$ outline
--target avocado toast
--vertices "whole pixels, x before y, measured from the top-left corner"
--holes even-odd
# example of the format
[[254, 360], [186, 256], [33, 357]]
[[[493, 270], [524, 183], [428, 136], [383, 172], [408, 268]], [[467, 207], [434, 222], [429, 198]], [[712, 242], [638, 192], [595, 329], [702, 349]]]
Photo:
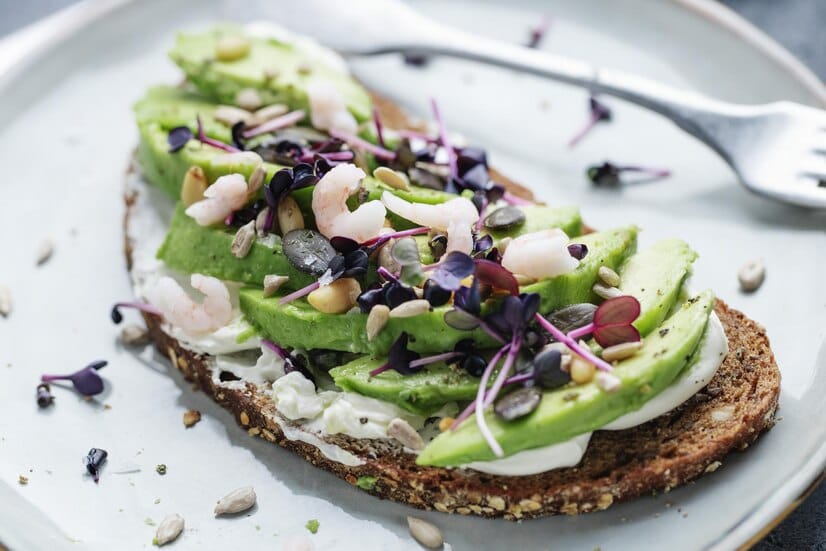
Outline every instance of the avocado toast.
[[[686, 285], [696, 253], [682, 240], [669, 239], [637, 252], [635, 225], [589, 232], [574, 207], [535, 204], [527, 191], [488, 168], [485, 151], [458, 143], [445, 129], [434, 103], [435, 129], [413, 124], [396, 106], [361, 89], [334, 55], [295, 37], [263, 38], [229, 27], [180, 37], [170, 56], [187, 73], [185, 86], [153, 88], [135, 107], [140, 135], [136, 170], [129, 172], [125, 247], [139, 303], [156, 345], [191, 380], [232, 412], [248, 433], [276, 442], [370, 493], [429, 509], [514, 519], [550, 514], [588, 512], [649, 492], [667, 490], [717, 468], [728, 451], [744, 448], [773, 424], [780, 378], [763, 329], [706, 292], [695, 293]], [[154, 207], [165, 201], [172, 221], [167, 225]]]

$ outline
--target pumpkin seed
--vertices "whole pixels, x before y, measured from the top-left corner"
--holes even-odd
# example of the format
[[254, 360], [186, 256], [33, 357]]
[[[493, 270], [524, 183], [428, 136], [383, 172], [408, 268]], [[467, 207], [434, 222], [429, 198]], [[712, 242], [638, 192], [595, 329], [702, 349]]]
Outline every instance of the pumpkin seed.
[[406, 421], [400, 418], [394, 418], [388, 425], [386, 432], [388, 436], [395, 439], [401, 443], [404, 447], [415, 450], [419, 450], [424, 449], [425, 444], [420, 434]]
[[614, 287], [609, 287], [601, 283], [597, 283], [592, 286], [592, 291], [597, 295], [602, 298], [606, 300], [617, 297], [622, 295], [622, 292], [618, 288]]
[[8, 317], [12, 310], [12, 304], [11, 291], [7, 286], [0, 284], [0, 314], [4, 317]]
[[429, 549], [437, 549], [443, 546], [444, 542], [443, 536], [441, 530], [434, 525], [422, 519], [408, 516], [407, 519], [409, 530], [412, 537], [420, 544]]
[[191, 166], [185, 174], [182, 185], [180, 198], [184, 206], [188, 207], [195, 203], [204, 199], [204, 193], [208, 186], [207, 178], [202, 168], [198, 166]]
[[606, 286], [611, 287], [617, 287], [621, 284], [621, 279], [619, 275], [614, 270], [607, 266], [601, 266], [598, 271], [598, 277]]
[[393, 170], [387, 167], [378, 167], [373, 172], [374, 177], [383, 183], [395, 189], [407, 191], [410, 189], [410, 183], [407, 175], [401, 172]]
[[381, 331], [386, 325], [389, 318], [389, 314], [390, 310], [388, 306], [381, 304], [372, 307], [368, 315], [366, 323], [366, 333], [368, 341], [372, 341]]
[[139, 346], [147, 344], [150, 342], [149, 333], [145, 327], [135, 324], [131, 324], [126, 326], [122, 329], [120, 339], [122, 343], [128, 346]]
[[356, 305], [358, 296], [362, 292], [358, 281], [352, 278], [341, 278], [327, 285], [322, 286], [310, 293], [307, 297], [308, 302], [317, 310], [324, 313], [333, 314], [341, 314], [347, 312]]
[[36, 259], [36, 264], [39, 266], [43, 264], [48, 261], [51, 257], [54, 251], [54, 241], [50, 238], [45, 238], [40, 244], [37, 250]]
[[164, 518], [158, 526], [153, 544], [160, 547], [177, 539], [184, 529], [184, 519], [178, 514], [170, 514]]
[[253, 172], [250, 176], [248, 182], [248, 194], [253, 195], [257, 193], [260, 189], [264, 182], [266, 175], [266, 171], [263, 166], [258, 166]]
[[738, 280], [742, 291], [747, 292], [754, 292], [761, 286], [765, 278], [765, 263], [760, 259], [756, 259], [748, 262], [742, 266], [738, 272]]
[[538, 406], [542, 397], [541, 391], [535, 387], [522, 388], [507, 394], [503, 397], [497, 400], [494, 406], [494, 412], [497, 416], [506, 421], [511, 421], [525, 416], [533, 412]]
[[288, 106], [284, 104], [271, 104], [255, 111], [248, 122], [249, 126], [257, 126], [282, 115], [286, 114], [289, 110]]
[[634, 341], [617, 344], [606, 348], [602, 351], [602, 359], [608, 362], [623, 360], [632, 356], [641, 349], [643, 344], [642, 341]]
[[253, 220], [239, 228], [231, 244], [231, 251], [234, 256], [240, 259], [245, 258], [249, 253], [256, 238], [255, 225], [255, 221]]
[[241, 36], [233, 35], [221, 37], [217, 42], [215, 54], [218, 61], [228, 62], [237, 60], [247, 56], [251, 46], [249, 40]]
[[235, 103], [240, 107], [248, 111], [254, 111], [260, 108], [262, 104], [261, 98], [258, 92], [253, 88], [245, 88], [238, 91], [235, 97]]
[[326, 271], [331, 259], [337, 254], [328, 239], [318, 232], [310, 229], [292, 230], [285, 234], [282, 241], [283, 252], [292, 266], [301, 271], [319, 277]]
[[234, 106], [226, 105], [219, 105], [215, 110], [213, 116], [217, 121], [229, 127], [231, 127], [240, 122], [247, 124], [249, 123], [253, 116], [250, 112]]
[[592, 323], [597, 306], [590, 303], [577, 303], [553, 312], [548, 318], [549, 322], [555, 326], [562, 332], [567, 334], [573, 330]]
[[424, 299], [417, 299], [404, 302], [398, 306], [389, 311], [389, 318], [405, 318], [414, 317], [428, 312], [430, 308], [430, 303]]
[[265, 275], [263, 283], [264, 289], [263, 296], [268, 297], [274, 295], [278, 290], [281, 286], [289, 280], [289, 276], [269, 274], [271, 275]]
[[522, 225], [526, 219], [525, 213], [520, 209], [512, 205], [508, 205], [497, 209], [486, 216], [483, 223], [486, 228], [493, 230], [509, 230]]
[[235, 490], [226, 495], [217, 502], [214, 512], [216, 516], [227, 514], [235, 514], [249, 509], [256, 503], [256, 494], [252, 486], [247, 486]]
[[281, 234], [284, 235], [295, 230], [300, 230], [304, 229], [305, 225], [304, 219], [300, 209], [296, 201], [290, 195], [286, 195], [278, 202], [277, 213], [277, 218]]

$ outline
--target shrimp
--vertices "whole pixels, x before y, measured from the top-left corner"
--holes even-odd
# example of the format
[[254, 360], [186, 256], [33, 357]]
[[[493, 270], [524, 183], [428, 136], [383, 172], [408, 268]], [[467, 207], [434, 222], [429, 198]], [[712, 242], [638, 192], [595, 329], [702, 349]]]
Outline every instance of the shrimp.
[[204, 199], [193, 204], [186, 209], [186, 214], [195, 219], [200, 226], [208, 226], [221, 222], [234, 211], [243, 207], [248, 201], [248, 186], [242, 174], [235, 173], [220, 177], [204, 191]]
[[349, 112], [342, 94], [331, 84], [321, 81], [314, 81], [308, 85], [307, 91], [309, 103], [312, 126], [318, 129], [327, 130], [335, 130], [352, 134], [357, 132], [357, 122], [353, 115]]
[[458, 197], [437, 205], [409, 202], [388, 192], [383, 192], [382, 201], [388, 210], [414, 223], [441, 231], [446, 231], [448, 239], [447, 251], [458, 251], [466, 253], [471, 253], [473, 245], [472, 228], [479, 217], [479, 213], [471, 201], [465, 198]]
[[384, 225], [386, 210], [381, 201], [375, 200], [363, 203], [355, 210], [351, 212], [347, 205], [347, 199], [359, 189], [361, 180], [365, 177], [365, 173], [353, 164], [343, 163], [334, 167], [318, 181], [313, 191], [312, 208], [319, 231], [328, 238], [339, 236], [347, 237], [360, 243], [376, 237], [381, 232]]
[[232, 306], [228, 289], [220, 280], [200, 274], [192, 274], [190, 282], [193, 288], [203, 293], [204, 299], [202, 303], [195, 302], [183, 288], [173, 279], [167, 276], [160, 278], [153, 289], [152, 296], [152, 301], [161, 311], [165, 320], [191, 334], [211, 333], [227, 325], [232, 320]]
[[514, 273], [524, 275], [538, 279], [552, 277], [570, 272], [578, 266], [579, 261], [571, 256], [567, 247], [569, 239], [565, 232], [559, 229], [550, 229], [527, 234], [517, 237], [508, 245], [502, 258], [502, 266]]

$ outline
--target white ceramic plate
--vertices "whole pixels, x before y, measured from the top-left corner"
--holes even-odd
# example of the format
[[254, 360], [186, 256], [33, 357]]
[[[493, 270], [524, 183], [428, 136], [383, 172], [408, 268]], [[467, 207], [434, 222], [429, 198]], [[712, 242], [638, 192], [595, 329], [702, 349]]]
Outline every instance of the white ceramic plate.
[[[11, 287], [16, 309], [0, 325], [0, 540], [15, 549], [149, 549], [155, 529], [147, 523], [179, 511], [188, 525], [176, 549], [283, 548], [288, 541], [309, 540], [319, 549], [413, 549], [403, 518], [414, 509], [370, 497], [273, 445], [247, 436], [227, 414], [172, 373], [165, 360], [147, 351], [140, 357], [118, 347], [108, 313], [113, 302], [131, 296], [122, 254], [122, 173], [137, 138], [129, 108], [150, 83], [178, 81], [179, 73], [164, 57], [175, 30], [223, 19], [278, 18], [298, 2], [85, 2], [0, 45], [0, 281]], [[395, 57], [354, 62], [358, 77], [423, 115], [429, 96], [437, 96], [450, 126], [490, 149], [493, 162], [553, 203], [579, 203], [590, 224], [604, 227], [634, 221], [645, 228], [644, 243], [669, 234], [687, 238], [701, 253], [694, 279], [766, 325], [783, 373], [782, 420], [746, 454], [732, 456], [717, 472], [668, 495], [642, 499], [596, 514], [513, 523], [418, 512], [441, 526], [453, 548], [657, 549], [731, 548], [746, 543], [781, 514], [823, 469], [826, 301], [823, 283], [826, 215], [771, 203], [747, 194], [714, 154], [654, 115], [615, 101], [615, 123], [599, 128], [572, 152], [564, 144], [586, 117], [584, 92], [516, 74], [452, 61], [436, 61], [426, 71], [405, 67]], [[555, 17], [545, 48], [742, 102], [790, 99], [814, 104], [826, 97], [814, 78], [758, 32], [714, 4], [701, 1], [510, 2], [507, 8], [489, 3], [432, 2], [417, 4], [421, 10], [461, 27], [519, 42], [544, 10]], [[108, 358], [106, 393], [89, 403], [58, 389], [55, 407], [38, 412], [33, 395], [39, 373], [72, 371], [96, 358]], [[673, 179], [613, 192], [592, 189], [582, 176], [585, 165], [608, 158], [619, 162], [663, 165], [675, 171]], [[256, 486], [260, 504], [251, 516], [214, 520], [210, 511], [215, 500], [229, 490], [248, 483]], [[748, 297], [738, 293], [735, 272], [741, 263], [755, 257], [765, 258], [769, 275], [761, 291]], [[111, 457], [99, 486], [84, 475], [81, 458], [91, 446], [107, 448]], [[47, 235], [56, 239], [54, 258], [35, 269], [35, 248]], [[194, 429], [183, 429], [181, 414], [192, 407], [205, 414]], [[311, 29], [314, 17], [303, 2], [304, 19], [289, 19], [293, 27]], [[141, 466], [139, 474], [119, 475], [113, 471], [130, 462]], [[310, 537], [303, 524], [314, 517], [322, 524], [317, 534]], [[154, 473], [159, 462], [169, 466], [166, 477]], [[21, 473], [30, 479], [25, 487], [16, 482]]]

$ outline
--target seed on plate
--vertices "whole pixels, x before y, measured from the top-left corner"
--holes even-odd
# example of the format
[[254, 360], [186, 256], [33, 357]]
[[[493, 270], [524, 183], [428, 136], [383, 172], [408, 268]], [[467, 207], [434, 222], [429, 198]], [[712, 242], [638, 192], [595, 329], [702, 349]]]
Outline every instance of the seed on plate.
[[283, 236], [292, 231], [304, 229], [305, 225], [304, 219], [300, 209], [296, 201], [290, 195], [286, 195], [278, 202], [277, 213], [278, 226]]
[[160, 464], [156, 465], [156, 471], [159, 475], [163, 476], [167, 474], [167, 466], [164, 464]]
[[328, 285], [322, 286], [310, 293], [307, 297], [308, 302], [317, 310], [324, 313], [335, 314], [345, 313], [356, 305], [358, 296], [362, 292], [358, 281], [352, 278], [342, 278], [332, 282]]
[[19, 475], [18, 479], [18, 483], [21, 485], [27, 485], [29, 481], [28, 477], [27, 477], [23, 475]]
[[594, 365], [578, 356], [574, 355], [571, 360], [569, 371], [573, 381], [578, 384], [585, 384], [590, 382], [593, 378], [597, 369]]
[[278, 103], [280, 104], [273, 104], [260, 108], [253, 113], [251, 119], [247, 122], [251, 126], [257, 126], [275, 118], [285, 114], [289, 111], [289, 107], [287, 105]]
[[235, 100], [236, 104], [240, 107], [248, 111], [254, 111], [260, 108], [262, 104], [261, 98], [258, 92], [253, 88], [243, 88], [236, 93]]
[[12, 310], [12, 304], [11, 291], [7, 286], [0, 284], [0, 314], [4, 317], [8, 317]]
[[215, 110], [213, 116], [217, 121], [229, 127], [231, 127], [240, 122], [247, 124], [249, 123], [253, 116], [249, 111], [234, 106], [226, 105], [219, 105]]
[[187, 429], [197, 424], [201, 419], [201, 413], [197, 410], [189, 410], [184, 413], [183, 418], [183, 423]]
[[440, 432], [444, 432], [450, 429], [450, 428], [456, 420], [451, 417], [445, 417], [440, 420], [438, 426]]
[[535, 387], [528, 387], [519, 389], [509, 393], [497, 400], [494, 406], [494, 412], [497, 416], [506, 421], [511, 421], [525, 416], [533, 412], [538, 406], [542, 397], [541, 391]]
[[266, 175], [266, 171], [263, 166], [258, 166], [253, 172], [249, 178], [248, 183], [248, 194], [253, 195], [257, 193], [260, 189], [265, 179]]
[[502, 231], [512, 229], [524, 224], [526, 217], [524, 212], [517, 207], [509, 205], [497, 209], [486, 216], [483, 222], [485, 227], [492, 230], [500, 230]]
[[275, 294], [279, 290], [281, 286], [289, 280], [289, 276], [271, 274], [264, 276], [263, 287], [264, 285], [263, 297], [269, 297]]
[[125, 326], [124, 326], [121, 332], [120, 339], [122, 343], [128, 346], [141, 346], [149, 343], [150, 339], [149, 334], [146, 328], [140, 325], [134, 324], [130, 324]]
[[202, 168], [198, 166], [191, 166], [187, 171], [184, 177], [180, 197], [184, 206], [188, 207], [195, 203], [204, 199], [204, 193], [208, 186], [207, 178]]
[[642, 341], [632, 341], [611, 346], [604, 349], [602, 353], [602, 359], [608, 362], [612, 362], [622, 360], [630, 357], [636, 354], [641, 349], [643, 344]]
[[381, 331], [386, 325], [389, 318], [390, 309], [385, 305], [379, 304], [372, 307], [368, 315], [366, 322], [366, 333], [368, 341], [372, 341]]
[[409, 301], [403, 303], [389, 311], [389, 318], [405, 318], [414, 317], [428, 312], [430, 308], [430, 303], [424, 299], [418, 299]]
[[408, 516], [407, 519], [409, 530], [412, 537], [421, 545], [429, 549], [438, 549], [444, 545], [444, 539], [441, 530], [434, 525], [422, 519]]
[[603, 372], [598, 372], [595, 376], [596, 385], [606, 392], [616, 392], [622, 385], [621, 380], [616, 376], [611, 373]]
[[408, 449], [418, 450], [424, 449], [425, 444], [420, 434], [406, 421], [400, 418], [394, 418], [388, 425], [386, 431], [387, 436], [395, 439]]
[[38, 266], [43, 264], [48, 261], [51, 257], [53, 253], [54, 249], [54, 241], [50, 238], [45, 238], [40, 244], [37, 250], [36, 263]]
[[217, 42], [215, 54], [218, 61], [228, 62], [237, 60], [247, 56], [250, 50], [251, 45], [249, 40], [242, 36], [231, 35], [219, 38]]
[[604, 285], [600, 283], [595, 283], [592, 288], [593, 292], [603, 299], [608, 299], [615, 298], [622, 295], [622, 292], [618, 288], [614, 287], [609, 287]]
[[108, 452], [102, 449], [92, 447], [84, 458], [84, 463], [86, 466], [87, 472], [91, 475], [96, 483], [98, 483], [101, 469], [103, 464], [106, 460], [108, 455]]
[[158, 526], [156, 531], [156, 535], [153, 541], [153, 544], [160, 547], [175, 540], [182, 532], [184, 528], [184, 519], [178, 514], [170, 514], [163, 519]]
[[267, 233], [265, 229], [266, 222], [271, 208], [267, 206], [262, 209], [257, 216], [255, 220], [255, 226], [256, 232], [259, 237], [266, 237]]
[[249, 253], [256, 238], [255, 225], [255, 221], [251, 221], [238, 229], [231, 245], [231, 251], [234, 256], [240, 259], [245, 258]]
[[621, 278], [614, 270], [607, 266], [601, 266], [598, 271], [598, 277], [606, 286], [613, 287], [618, 287], [621, 282]]
[[537, 282], [538, 280], [535, 278], [521, 274], [513, 274], [514, 278], [519, 286], [529, 285]]
[[234, 490], [219, 500], [216, 505], [213, 513], [217, 516], [227, 514], [235, 514], [249, 509], [256, 503], [256, 495], [253, 486], [248, 486]]
[[741, 290], [745, 292], [754, 292], [761, 286], [765, 278], [765, 263], [760, 259], [754, 259], [744, 264], [738, 272], [738, 278]]
[[36, 400], [40, 408], [45, 408], [52, 404], [54, 400], [54, 398], [50, 391], [50, 386], [46, 383], [42, 383], [37, 386], [36, 391]]
[[407, 175], [401, 172], [393, 170], [387, 167], [377, 167], [373, 172], [373, 176], [383, 183], [395, 189], [408, 191], [410, 188], [410, 183]]

